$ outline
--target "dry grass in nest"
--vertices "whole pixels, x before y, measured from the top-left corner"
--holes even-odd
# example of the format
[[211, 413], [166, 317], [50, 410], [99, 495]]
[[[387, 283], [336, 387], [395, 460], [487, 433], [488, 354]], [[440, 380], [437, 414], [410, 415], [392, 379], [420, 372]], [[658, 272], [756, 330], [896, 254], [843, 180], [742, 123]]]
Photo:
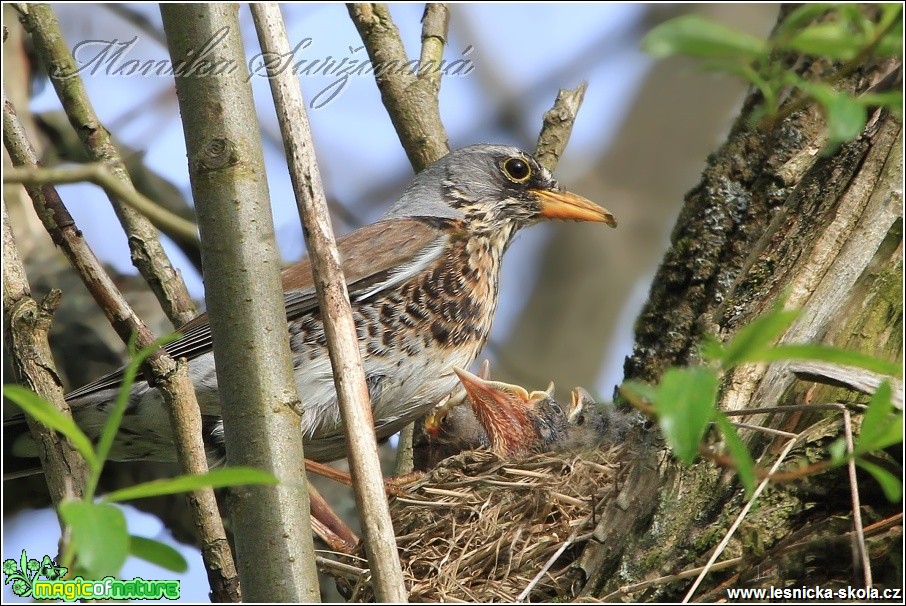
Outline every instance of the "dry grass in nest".
[[[410, 601], [512, 602], [517, 600], [544, 601], [572, 596], [584, 580], [581, 570], [572, 565], [590, 538], [604, 505], [617, 495], [625, 460], [623, 447], [606, 450], [541, 454], [518, 460], [505, 460], [485, 450], [469, 451], [445, 460], [422, 478], [402, 488], [402, 493], [391, 498], [391, 512]], [[366, 575], [348, 589], [351, 601], [374, 600]], [[367, 566], [363, 556], [357, 565]]]

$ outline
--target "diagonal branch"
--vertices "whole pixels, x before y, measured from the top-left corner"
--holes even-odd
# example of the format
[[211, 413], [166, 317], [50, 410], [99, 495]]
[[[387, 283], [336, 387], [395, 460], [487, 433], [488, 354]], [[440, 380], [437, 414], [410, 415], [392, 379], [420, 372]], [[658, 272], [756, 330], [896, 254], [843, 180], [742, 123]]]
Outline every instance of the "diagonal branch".
[[[403, 602], [407, 597], [381, 472], [369, 394], [362, 363], [354, 320], [314, 152], [310, 127], [298, 82], [291, 71], [277, 69], [272, 62], [268, 64], [269, 79], [290, 167], [290, 172], [310, 255], [315, 285], [331, 361], [353, 478], [355, 499], [362, 522], [365, 544], [376, 595], [380, 601]], [[283, 56], [291, 52], [278, 5], [272, 3], [252, 4], [252, 12], [262, 49], [266, 55]]]
[[69, 168], [41, 168], [31, 169], [11, 168], [3, 172], [3, 183], [28, 183], [38, 185], [89, 182], [102, 187], [110, 196], [114, 197], [143, 215], [158, 228], [184, 241], [198, 246], [197, 228], [193, 222], [183, 218], [158, 205], [116, 177], [102, 164], [87, 164]]

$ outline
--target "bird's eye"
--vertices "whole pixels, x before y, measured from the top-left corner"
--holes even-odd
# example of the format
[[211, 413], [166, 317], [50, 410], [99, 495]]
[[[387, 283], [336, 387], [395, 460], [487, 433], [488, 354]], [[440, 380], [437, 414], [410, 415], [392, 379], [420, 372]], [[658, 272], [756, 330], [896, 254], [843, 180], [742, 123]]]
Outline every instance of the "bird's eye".
[[522, 183], [528, 180], [531, 176], [532, 172], [530, 167], [524, 159], [516, 157], [511, 157], [504, 162], [502, 166], [505, 176], [516, 183]]
[[550, 398], [549, 403], [551, 408], [555, 413], [559, 415], [563, 415], [564, 414], [561, 407], [560, 406], [555, 400], [551, 399]]

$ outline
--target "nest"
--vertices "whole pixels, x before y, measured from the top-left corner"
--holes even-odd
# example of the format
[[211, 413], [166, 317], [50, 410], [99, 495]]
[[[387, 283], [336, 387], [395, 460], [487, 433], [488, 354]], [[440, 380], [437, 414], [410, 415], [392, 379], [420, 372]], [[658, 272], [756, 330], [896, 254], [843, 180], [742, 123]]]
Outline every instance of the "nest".
[[[442, 461], [436, 468], [391, 497], [391, 511], [410, 601], [514, 602], [518, 600], [547, 601], [574, 596], [585, 580], [583, 571], [574, 564], [592, 533], [604, 506], [617, 495], [625, 467], [625, 448], [539, 454], [518, 461], [506, 460], [484, 450], [466, 452]], [[363, 574], [358, 581], [345, 587], [351, 601], [373, 601], [368, 576]], [[356, 566], [368, 566], [363, 555]]]

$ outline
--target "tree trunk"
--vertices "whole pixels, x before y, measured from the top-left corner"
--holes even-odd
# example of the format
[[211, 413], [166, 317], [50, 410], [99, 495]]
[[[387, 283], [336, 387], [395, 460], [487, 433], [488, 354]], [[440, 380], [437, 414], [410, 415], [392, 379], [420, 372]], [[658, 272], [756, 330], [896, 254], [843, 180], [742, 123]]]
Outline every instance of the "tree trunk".
[[[626, 378], [656, 382], [668, 366], [696, 364], [702, 336], [710, 332], [725, 340], [787, 295], [787, 305], [803, 311], [780, 341], [794, 343], [818, 342], [847, 348], [889, 360], [902, 360], [902, 200], [903, 162], [900, 117], [872, 109], [863, 135], [828, 154], [823, 153], [825, 126], [820, 109], [811, 104], [772, 124], [752, 122], [761, 96], [751, 93], [726, 142], [710, 159], [699, 184], [688, 193], [668, 251], [654, 281], [649, 300], [637, 323], [635, 350], [625, 365]], [[702, 566], [746, 503], [736, 475], [704, 460], [685, 468], [672, 459], [651, 430], [640, 430], [637, 459], [619, 498], [606, 511], [581, 562], [590, 578], [584, 593], [608, 600], [681, 600], [696, 575], [643, 583]], [[742, 556], [741, 564], [708, 575], [693, 598], [711, 600], [726, 598], [725, 587], [865, 585], [847, 533], [852, 530], [852, 511], [845, 467], [789, 484], [768, 486], [719, 560]], [[785, 364], [743, 366], [724, 377], [719, 404], [722, 410], [855, 400], [855, 392], [799, 381]], [[783, 468], [829, 458], [824, 448], [843, 432], [840, 412], [758, 415], [746, 421], [802, 435]], [[900, 586], [895, 554], [900, 551], [901, 529], [868, 540], [876, 583]], [[870, 478], [858, 476], [866, 526], [902, 511], [901, 503], [890, 504]], [[740, 434], [761, 467], [770, 468], [788, 439], [743, 430]], [[876, 62], [864, 65], [839, 81], [842, 88], [859, 95], [900, 65]], [[827, 79], [837, 74], [837, 67], [818, 61], [797, 64], [796, 71]]]

